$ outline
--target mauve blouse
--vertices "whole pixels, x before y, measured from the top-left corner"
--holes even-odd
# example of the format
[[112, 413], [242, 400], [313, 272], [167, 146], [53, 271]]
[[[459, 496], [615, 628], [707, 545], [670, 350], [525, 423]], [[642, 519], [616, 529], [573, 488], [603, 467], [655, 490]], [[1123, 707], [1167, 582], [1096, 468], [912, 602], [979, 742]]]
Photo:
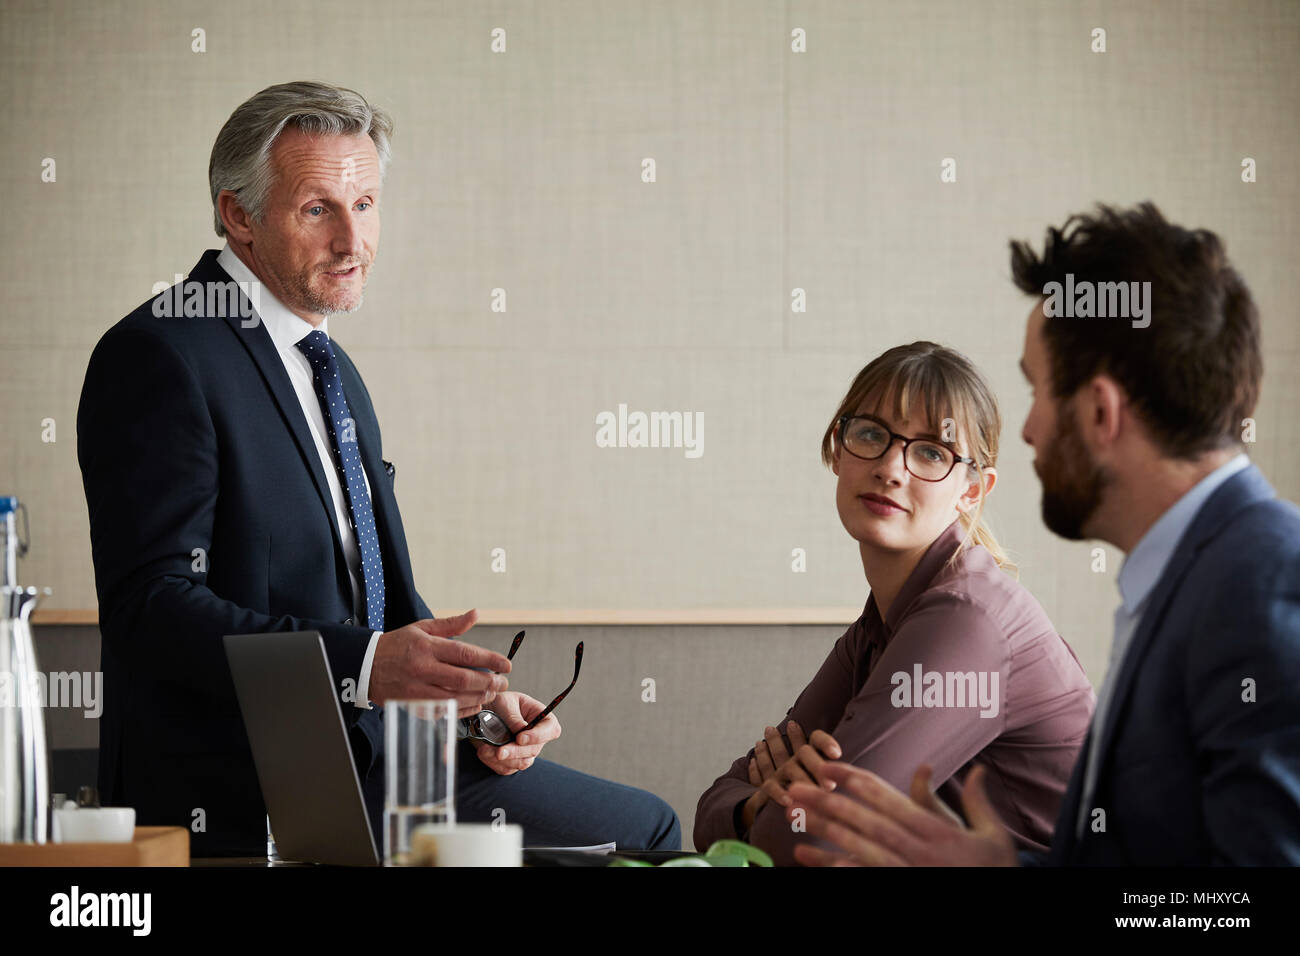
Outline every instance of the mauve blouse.
[[[1046, 850], [1050, 845], [1057, 812], [1095, 705], [1095, 694], [1072, 649], [1056, 632], [1036, 598], [998, 566], [986, 549], [972, 543], [950, 566], [946, 564], [959, 544], [964, 530], [956, 520], [933, 543], [904, 584], [882, 624], [872, 595], [861, 616], [837, 641], [822, 666], [777, 727], [784, 735], [787, 721], [794, 718], [808, 736], [817, 728], [829, 732], [843, 748], [841, 760], [870, 770], [907, 794], [917, 765], [928, 763], [940, 798], [960, 814], [962, 784], [977, 762], [985, 767], [988, 797], [1020, 849]], [[770, 853], [778, 865], [794, 865], [793, 846], [811, 836], [794, 832], [781, 807], [771, 800], [760, 809], [748, 834], [740, 832], [742, 804], [755, 792], [746, 772], [752, 748], [699, 798], [693, 840], [701, 851], [720, 838], [742, 838]]]

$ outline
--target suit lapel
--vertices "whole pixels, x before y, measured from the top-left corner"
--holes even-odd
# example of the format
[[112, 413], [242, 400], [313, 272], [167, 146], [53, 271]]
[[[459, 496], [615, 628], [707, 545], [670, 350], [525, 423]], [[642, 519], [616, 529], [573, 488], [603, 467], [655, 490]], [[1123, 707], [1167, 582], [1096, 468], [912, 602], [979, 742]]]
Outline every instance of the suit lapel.
[[[1250, 465], [1225, 481], [1202, 506], [1176, 546], [1142, 613], [1136, 630], [1122, 661], [1116, 663], [1120, 668], [1112, 693], [1106, 723], [1096, 744], [1098, 748], [1097, 787], [1100, 785], [1118, 728], [1123, 724], [1126, 706], [1141, 665], [1180, 585], [1199, 552], [1237, 512], [1261, 500], [1276, 497], [1273, 489], [1254, 465]], [[1074, 832], [1073, 817], [1069, 822], [1071, 840]], [[1081, 795], [1076, 798], [1076, 817], [1078, 801]]]
[[[280, 413], [296, 444], [303, 463], [310, 473], [318, 493], [318, 498], [332, 530], [336, 552], [336, 571], [342, 591], [351, 603], [351, 583], [348, 577], [333, 501], [317, 450], [297, 395], [289, 379], [282, 360], [265, 326], [260, 320], [246, 329], [240, 316], [225, 316], [224, 320], [245, 348], [266, 382]], [[229, 282], [234, 281], [217, 262], [217, 250], [208, 250], [189, 275], [196, 282], [216, 281]], [[245, 297], [244, 308], [251, 312], [252, 306]]]

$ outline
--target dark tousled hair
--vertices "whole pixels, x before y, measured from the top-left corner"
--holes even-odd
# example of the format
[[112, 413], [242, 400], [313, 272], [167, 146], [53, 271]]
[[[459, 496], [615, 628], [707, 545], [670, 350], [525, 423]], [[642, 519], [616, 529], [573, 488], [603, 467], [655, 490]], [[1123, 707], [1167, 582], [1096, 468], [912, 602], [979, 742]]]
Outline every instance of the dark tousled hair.
[[1240, 444], [1242, 420], [1250, 416], [1258, 400], [1262, 367], [1258, 313], [1248, 287], [1227, 259], [1222, 241], [1209, 230], [1184, 228], [1168, 222], [1152, 202], [1144, 202], [1131, 210], [1099, 204], [1095, 213], [1072, 215], [1060, 229], [1049, 227], [1041, 257], [1024, 241], [1011, 241], [1011, 272], [1016, 286], [1028, 294], [1044, 296], [1047, 285], [1073, 275], [1075, 283], [1150, 282], [1149, 325], [1142, 329], [1117, 318], [1048, 317], [1043, 326], [1053, 393], [1057, 401], [1069, 397], [1097, 374], [1107, 374], [1122, 386], [1152, 438], [1169, 458], [1192, 459], [1209, 450]]

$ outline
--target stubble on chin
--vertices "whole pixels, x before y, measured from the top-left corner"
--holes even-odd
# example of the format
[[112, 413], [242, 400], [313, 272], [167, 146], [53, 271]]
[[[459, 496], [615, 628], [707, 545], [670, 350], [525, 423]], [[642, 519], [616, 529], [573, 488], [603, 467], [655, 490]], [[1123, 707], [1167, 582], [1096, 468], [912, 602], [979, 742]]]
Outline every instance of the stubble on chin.
[[[352, 290], [337, 290], [331, 291], [312, 284], [313, 277], [320, 277], [319, 281], [329, 284], [324, 272], [305, 271], [295, 276], [294, 291], [297, 298], [309, 311], [324, 315], [355, 312], [362, 305], [364, 293], [364, 284], [353, 293]], [[363, 271], [359, 281], [363, 284], [367, 274]]]

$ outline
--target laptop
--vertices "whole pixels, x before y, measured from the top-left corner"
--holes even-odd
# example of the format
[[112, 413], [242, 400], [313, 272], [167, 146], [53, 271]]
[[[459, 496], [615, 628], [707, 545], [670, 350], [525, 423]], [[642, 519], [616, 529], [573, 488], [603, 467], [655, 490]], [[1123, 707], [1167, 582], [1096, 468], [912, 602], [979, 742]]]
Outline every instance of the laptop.
[[377, 866], [381, 862], [370, 824], [326, 652], [319, 631], [224, 635], [224, 644], [279, 856], [282, 860], [352, 866]]

